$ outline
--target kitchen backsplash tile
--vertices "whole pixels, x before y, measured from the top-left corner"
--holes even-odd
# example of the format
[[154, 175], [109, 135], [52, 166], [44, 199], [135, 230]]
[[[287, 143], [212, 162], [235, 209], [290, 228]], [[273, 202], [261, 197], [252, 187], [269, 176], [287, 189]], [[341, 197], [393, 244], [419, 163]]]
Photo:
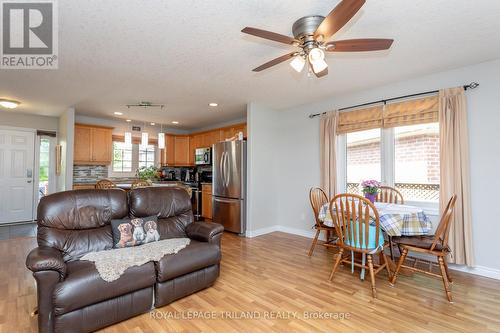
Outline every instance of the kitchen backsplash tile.
[[73, 170], [73, 183], [93, 183], [100, 179], [108, 177], [108, 167], [105, 165], [74, 165]]

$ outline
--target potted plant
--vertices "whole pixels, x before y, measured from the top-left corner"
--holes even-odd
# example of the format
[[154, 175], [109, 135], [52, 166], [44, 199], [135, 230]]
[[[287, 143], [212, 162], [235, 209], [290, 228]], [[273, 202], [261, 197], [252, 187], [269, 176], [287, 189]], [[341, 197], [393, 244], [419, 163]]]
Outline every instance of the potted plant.
[[137, 168], [136, 175], [139, 179], [146, 180], [151, 182], [151, 181], [159, 179], [158, 174], [158, 170], [157, 168], [153, 166], [148, 166], [150, 167], [142, 167], [138, 169]]
[[362, 188], [362, 192], [363, 192], [365, 197], [373, 203], [374, 203], [381, 185], [381, 183], [375, 180], [366, 180], [361, 183]]

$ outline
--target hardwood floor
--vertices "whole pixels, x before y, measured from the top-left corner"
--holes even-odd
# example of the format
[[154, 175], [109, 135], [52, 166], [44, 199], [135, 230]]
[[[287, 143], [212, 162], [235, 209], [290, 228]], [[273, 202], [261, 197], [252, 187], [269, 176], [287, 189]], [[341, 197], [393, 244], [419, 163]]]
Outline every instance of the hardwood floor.
[[[453, 271], [454, 284], [452, 290], [455, 303], [450, 305], [445, 298], [442, 281], [421, 275], [400, 276], [395, 287], [390, 288], [385, 271], [381, 272], [376, 279], [378, 299], [372, 300], [369, 279], [360, 282], [358, 271], [352, 277], [349, 267], [339, 267], [332, 283], [327, 282], [333, 260], [333, 252], [318, 245], [312, 257], [306, 256], [311, 239], [282, 233], [273, 233], [251, 239], [242, 238], [229, 234], [224, 235], [221, 276], [213, 287], [187, 297], [153, 312], [155, 318], [148, 313], [107, 328], [102, 332], [271, 332], [500, 332], [500, 281], [475, 276]], [[28, 315], [36, 303], [34, 280], [24, 265], [26, 254], [35, 244], [33, 237], [13, 240], [0, 241], [0, 265], [0, 332], [36, 332], [36, 319]], [[306, 315], [322, 315], [332, 316], [345, 314], [345, 319], [319, 318], [307, 320]], [[259, 319], [244, 319], [244, 315], [257, 317]], [[186, 319], [195, 316], [204, 316], [204, 318]]]

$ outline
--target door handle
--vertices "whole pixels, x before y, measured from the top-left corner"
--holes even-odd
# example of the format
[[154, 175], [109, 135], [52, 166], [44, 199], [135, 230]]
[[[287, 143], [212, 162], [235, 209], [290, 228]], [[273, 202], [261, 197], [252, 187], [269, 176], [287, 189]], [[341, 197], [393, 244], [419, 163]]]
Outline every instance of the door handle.
[[28, 178], [32, 178], [33, 174], [32, 176], [32, 169], [28, 168], [26, 173], [26, 177]]

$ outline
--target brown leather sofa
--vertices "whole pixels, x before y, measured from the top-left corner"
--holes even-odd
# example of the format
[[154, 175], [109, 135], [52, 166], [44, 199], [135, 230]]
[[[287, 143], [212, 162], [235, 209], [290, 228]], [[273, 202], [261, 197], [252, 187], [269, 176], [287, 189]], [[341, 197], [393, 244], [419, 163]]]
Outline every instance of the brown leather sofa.
[[[190, 199], [186, 191], [178, 188], [158, 187], [137, 188], [127, 193], [121, 189], [98, 190], [79, 190], [56, 193], [43, 198], [38, 206], [38, 246], [29, 253], [26, 262], [27, 267], [32, 271], [37, 283], [39, 332], [85, 332], [92, 331], [149, 311], [154, 307], [159, 307], [212, 285], [219, 275], [221, 258], [220, 243], [223, 227], [216, 223], [194, 222]], [[110, 282], [102, 280], [92, 262], [77, 260], [89, 252], [107, 250], [113, 247], [110, 220], [130, 217], [143, 217], [158, 215], [158, 227], [161, 239], [183, 237], [191, 238], [191, 244], [176, 254], [164, 256], [159, 262], [150, 262], [138, 267], [131, 267], [117, 280]]]

